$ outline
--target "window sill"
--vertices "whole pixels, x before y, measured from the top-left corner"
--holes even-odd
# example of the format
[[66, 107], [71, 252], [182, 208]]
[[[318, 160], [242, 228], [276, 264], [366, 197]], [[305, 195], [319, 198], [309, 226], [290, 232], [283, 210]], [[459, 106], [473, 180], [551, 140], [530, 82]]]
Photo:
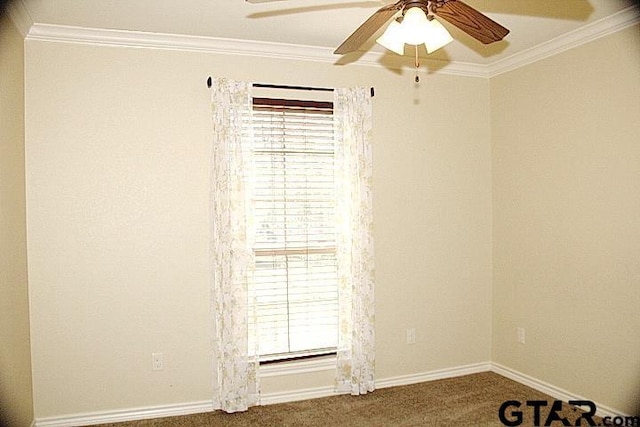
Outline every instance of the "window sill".
[[301, 360], [285, 361], [278, 363], [273, 363], [260, 366], [259, 371], [261, 377], [272, 377], [276, 376], [300, 374], [323, 371], [327, 371], [335, 369], [336, 363], [336, 358], [335, 354], [330, 356], [320, 357], [309, 360]]

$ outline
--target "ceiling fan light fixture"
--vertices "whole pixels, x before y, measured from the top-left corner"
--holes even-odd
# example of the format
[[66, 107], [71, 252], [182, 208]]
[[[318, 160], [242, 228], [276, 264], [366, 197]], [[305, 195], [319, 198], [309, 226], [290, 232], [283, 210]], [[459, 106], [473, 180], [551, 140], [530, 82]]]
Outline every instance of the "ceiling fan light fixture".
[[405, 43], [413, 45], [419, 45], [425, 43], [428, 33], [430, 27], [430, 23], [425, 12], [419, 7], [411, 7], [405, 12], [402, 24], [404, 35], [404, 39]]
[[454, 40], [445, 27], [432, 16], [428, 16], [422, 8], [418, 7], [412, 7], [405, 11], [401, 23], [397, 20], [393, 20], [382, 35], [375, 42], [399, 55], [404, 55], [405, 44], [416, 45], [425, 44], [426, 49], [429, 54], [443, 47]]
[[443, 47], [453, 41], [453, 38], [443, 25], [434, 18], [428, 21], [429, 23], [428, 35], [425, 40], [424, 43], [429, 54]]
[[398, 21], [394, 20], [390, 24], [382, 35], [382, 36], [377, 39], [376, 42], [387, 49], [390, 50], [399, 55], [404, 55], [404, 50], [405, 44], [403, 27]]

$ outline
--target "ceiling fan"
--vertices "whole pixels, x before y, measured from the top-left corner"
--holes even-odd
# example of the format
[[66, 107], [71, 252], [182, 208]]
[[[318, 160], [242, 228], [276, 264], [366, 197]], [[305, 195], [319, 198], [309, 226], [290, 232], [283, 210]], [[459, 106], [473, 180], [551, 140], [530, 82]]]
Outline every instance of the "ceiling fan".
[[[394, 3], [383, 6], [375, 12], [348, 37], [333, 53], [344, 55], [358, 50], [379, 30], [390, 22], [385, 32], [376, 42], [401, 55], [404, 53], [405, 43], [417, 46], [424, 43], [429, 53], [445, 45], [452, 40], [448, 32], [435, 18], [436, 16], [448, 22], [482, 43], [488, 44], [502, 40], [510, 31], [472, 7], [460, 0], [399, 0]], [[276, 0], [245, 0], [250, 3], [263, 3]]]

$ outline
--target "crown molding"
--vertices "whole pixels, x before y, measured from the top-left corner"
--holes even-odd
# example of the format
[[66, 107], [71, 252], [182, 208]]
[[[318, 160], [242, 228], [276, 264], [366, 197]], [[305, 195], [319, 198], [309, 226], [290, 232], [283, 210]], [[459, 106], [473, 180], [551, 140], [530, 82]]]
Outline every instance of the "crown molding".
[[553, 39], [503, 59], [493, 62], [487, 66], [487, 73], [486, 77], [490, 78], [516, 69], [593, 41], [597, 39], [627, 28], [640, 22], [640, 12], [636, 6], [631, 6], [619, 12], [591, 23]]
[[19, 0], [11, 3], [10, 4], [7, 11], [9, 17], [16, 26], [19, 32], [23, 38], [26, 37], [29, 31], [33, 24], [33, 21], [23, 1]]
[[282, 59], [304, 59], [312, 61], [329, 62], [330, 48], [325, 48], [290, 44], [223, 38], [121, 30], [45, 24], [33, 24], [26, 39], [32, 40], [121, 47], [150, 48], [170, 50], [203, 52], [277, 58]]
[[[332, 48], [281, 43], [199, 36], [106, 29], [36, 23], [32, 25], [26, 37], [27, 40], [119, 47], [147, 48], [184, 51], [191, 51], [268, 58], [309, 61], [339, 65], [339, 58], [334, 55]], [[487, 67], [468, 63], [428, 61], [441, 73], [478, 77], [485, 77]], [[364, 66], [381, 67], [382, 52], [366, 52], [353, 63]]]
[[[14, 19], [22, 29], [27, 28], [25, 39], [30, 40], [106, 46], [144, 48], [215, 53], [221, 54], [318, 62], [337, 65], [341, 63], [333, 53], [331, 48], [259, 41], [145, 32], [32, 23], [27, 10], [21, 1], [17, 1], [18, 8]], [[640, 13], [634, 5], [617, 13], [586, 25], [578, 29], [536, 46], [503, 59], [487, 64], [426, 60], [427, 72], [471, 77], [490, 78], [565, 51], [618, 31], [640, 22]], [[367, 52], [352, 63], [363, 66], [382, 67], [382, 52]]]

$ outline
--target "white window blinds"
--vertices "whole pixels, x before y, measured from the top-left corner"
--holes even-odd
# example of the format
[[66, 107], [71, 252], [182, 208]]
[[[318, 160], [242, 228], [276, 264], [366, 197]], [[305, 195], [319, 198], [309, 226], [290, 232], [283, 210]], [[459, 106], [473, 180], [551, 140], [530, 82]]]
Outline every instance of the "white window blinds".
[[255, 286], [250, 292], [255, 323], [249, 327], [255, 327], [258, 340], [258, 352], [263, 361], [327, 353], [335, 350], [337, 344], [338, 304], [335, 215], [336, 211], [333, 114], [331, 102], [296, 101], [267, 98], [254, 98], [252, 123], [253, 141], [252, 147], [254, 191], [255, 261]]

